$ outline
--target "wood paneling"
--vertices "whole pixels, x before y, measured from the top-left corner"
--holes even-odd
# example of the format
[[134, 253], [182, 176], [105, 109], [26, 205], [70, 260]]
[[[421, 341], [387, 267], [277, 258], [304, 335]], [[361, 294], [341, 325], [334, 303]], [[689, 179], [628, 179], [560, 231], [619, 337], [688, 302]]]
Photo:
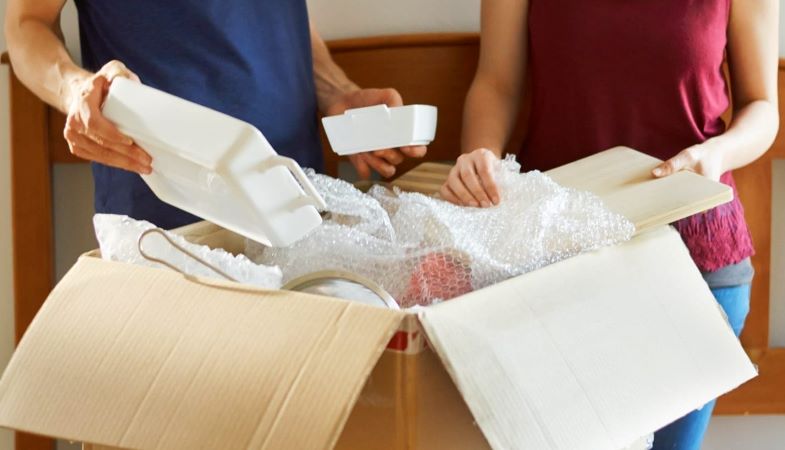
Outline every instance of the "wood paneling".
[[734, 175], [738, 186], [739, 194], [745, 209], [745, 213], [754, 241], [756, 252], [753, 262], [756, 272], [752, 288], [752, 305], [741, 341], [747, 346], [753, 348], [763, 348], [768, 346], [770, 283], [772, 197], [772, 160], [777, 159], [785, 159], [785, 60], [780, 60], [778, 85], [779, 93], [780, 131], [771, 149], [755, 163], [736, 171]]
[[63, 132], [65, 124], [65, 116], [57, 110], [53, 108], [48, 108], [48, 136], [47, 143], [52, 163], [87, 163], [84, 159], [78, 158], [71, 153], [63, 136]]
[[746, 383], [742, 387], [731, 392], [720, 398], [715, 409], [715, 414], [727, 415], [750, 414], [785, 414], [785, 348], [777, 348], [775, 349], [755, 349], [747, 351], [751, 358], [758, 366], [760, 373], [758, 377]]
[[749, 227], [753, 237], [756, 253], [752, 260], [756, 273], [752, 283], [751, 308], [741, 339], [753, 359], [759, 364], [760, 376], [720, 399], [716, 410], [718, 414], [785, 414], [785, 349], [768, 349], [770, 314], [771, 253], [772, 231], [772, 183], [773, 171], [772, 162], [776, 159], [785, 159], [785, 60], [780, 60], [778, 81], [779, 93], [780, 131], [771, 149], [755, 163], [734, 172], [735, 177]]
[[[439, 117], [436, 138], [428, 147], [427, 161], [453, 161], [460, 152], [460, 141], [464, 101], [474, 76], [479, 55], [479, 35], [472, 33], [453, 33], [392, 36], [332, 41], [328, 44], [334, 58], [351, 79], [363, 87], [394, 87], [400, 92], [406, 104], [424, 103], [437, 106]], [[518, 122], [506, 150], [516, 152], [521, 146], [525, 135], [528, 104], [524, 97]], [[335, 174], [339, 157], [329, 150], [329, 143], [323, 138], [327, 173]], [[398, 168], [397, 175], [404, 173], [420, 163], [416, 160], [407, 160]]]
[[[362, 87], [394, 87], [399, 91], [407, 104], [421, 103], [438, 106], [439, 122], [436, 137], [428, 149], [428, 160], [451, 160], [460, 152], [460, 134], [464, 98], [473, 78], [479, 52], [477, 35], [456, 34], [455, 35], [413, 36], [337, 41], [329, 43], [334, 58], [352, 80]], [[337, 164], [338, 158], [325, 143], [325, 155], [328, 173], [333, 173], [333, 167]], [[399, 167], [398, 173], [403, 173], [418, 164], [418, 160], [408, 160]]]
[[[47, 148], [48, 133], [47, 129], [48, 107], [18, 81], [16, 77], [10, 76], [10, 107], [12, 114], [10, 131], [11, 143], [11, 199], [13, 240], [15, 335], [17, 343], [46, 298], [54, 283], [54, 251], [52, 217], [50, 162]], [[20, 450], [53, 449], [54, 440], [24, 433], [16, 433], [16, 448]]]

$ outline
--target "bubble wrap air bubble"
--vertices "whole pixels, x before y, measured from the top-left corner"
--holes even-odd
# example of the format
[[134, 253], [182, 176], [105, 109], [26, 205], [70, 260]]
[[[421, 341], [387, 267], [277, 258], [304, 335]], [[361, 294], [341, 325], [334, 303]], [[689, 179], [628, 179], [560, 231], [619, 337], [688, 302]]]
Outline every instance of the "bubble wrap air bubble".
[[323, 225], [289, 248], [268, 248], [249, 240], [246, 254], [256, 262], [284, 268], [284, 282], [311, 272], [334, 269], [354, 272], [378, 282], [404, 307], [430, 304], [436, 300], [446, 300], [499, 282], [589, 250], [616, 244], [629, 239], [635, 230], [633, 224], [621, 215], [609, 211], [594, 194], [562, 187], [540, 172], [519, 173], [520, 167], [513, 159], [500, 162], [495, 174], [500, 187], [502, 200], [499, 205], [491, 208], [461, 207], [429, 196], [374, 186], [366, 195], [346, 182], [310, 172], [309, 176], [326, 201], [329, 214]]

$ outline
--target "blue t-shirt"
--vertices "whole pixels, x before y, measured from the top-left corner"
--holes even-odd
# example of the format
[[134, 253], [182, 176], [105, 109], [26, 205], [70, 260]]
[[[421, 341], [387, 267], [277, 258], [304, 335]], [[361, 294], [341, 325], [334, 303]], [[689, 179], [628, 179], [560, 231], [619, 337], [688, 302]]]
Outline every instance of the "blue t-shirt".
[[[321, 169], [322, 157], [317, 125], [317, 114], [307, 9], [305, 0], [75, 0], [78, 7], [83, 65], [94, 72], [113, 59], [120, 60], [146, 84], [249, 122], [261, 130], [278, 153], [294, 158], [303, 166]], [[170, 228], [194, 222], [197, 218], [158, 200], [139, 175], [93, 163], [96, 212], [122, 214], [150, 221], [161, 227]]]

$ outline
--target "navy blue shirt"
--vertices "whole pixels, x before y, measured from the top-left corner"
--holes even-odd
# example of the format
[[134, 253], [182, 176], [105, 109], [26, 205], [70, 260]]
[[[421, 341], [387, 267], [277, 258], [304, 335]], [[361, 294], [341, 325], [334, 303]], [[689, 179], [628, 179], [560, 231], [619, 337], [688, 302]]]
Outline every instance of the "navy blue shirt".
[[[113, 59], [120, 60], [146, 84], [249, 122], [261, 130], [278, 153], [294, 158], [303, 166], [321, 170], [322, 157], [317, 125], [317, 114], [307, 9], [305, 0], [76, 0], [79, 16], [82, 58], [85, 68], [94, 71]], [[161, 227], [170, 228], [194, 222], [197, 218], [158, 200], [139, 175], [93, 163], [96, 212], [122, 214], [150, 221]]]

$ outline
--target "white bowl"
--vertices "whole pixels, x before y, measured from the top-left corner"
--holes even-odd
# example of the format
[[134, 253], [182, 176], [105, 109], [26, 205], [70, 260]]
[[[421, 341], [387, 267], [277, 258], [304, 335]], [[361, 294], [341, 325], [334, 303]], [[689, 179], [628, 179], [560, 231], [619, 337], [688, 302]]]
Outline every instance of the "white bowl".
[[331, 146], [334, 152], [340, 155], [347, 155], [382, 149], [414, 145], [427, 145], [434, 139], [437, 122], [437, 107], [428, 105], [410, 105], [390, 108], [385, 105], [376, 105], [368, 107], [347, 110], [341, 115], [324, 117], [322, 121]]

